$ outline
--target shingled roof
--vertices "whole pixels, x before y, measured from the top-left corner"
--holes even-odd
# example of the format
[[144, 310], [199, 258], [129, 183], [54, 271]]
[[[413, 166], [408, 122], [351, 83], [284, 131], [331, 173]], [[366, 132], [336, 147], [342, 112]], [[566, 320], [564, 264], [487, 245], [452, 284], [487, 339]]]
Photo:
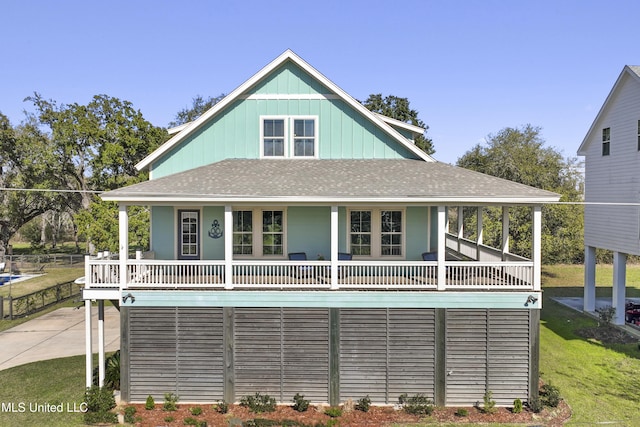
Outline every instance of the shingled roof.
[[277, 201], [288, 202], [419, 202], [480, 203], [484, 204], [491, 203], [542, 203], [559, 200], [558, 194], [442, 163], [405, 159], [369, 160], [271, 159], [229, 159], [212, 164], [111, 191], [101, 194], [103, 200], [143, 203], [176, 202], [220, 203]]

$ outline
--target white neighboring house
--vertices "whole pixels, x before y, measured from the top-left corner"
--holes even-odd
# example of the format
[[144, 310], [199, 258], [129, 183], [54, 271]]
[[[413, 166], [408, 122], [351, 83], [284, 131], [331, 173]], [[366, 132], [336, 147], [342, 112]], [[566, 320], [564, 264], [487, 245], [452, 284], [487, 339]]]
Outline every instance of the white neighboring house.
[[615, 324], [624, 324], [625, 316], [626, 255], [640, 255], [640, 66], [625, 66], [615, 83], [579, 148], [577, 154], [585, 157], [585, 198], [586, 202], [584, 223], [585, 233], [585, 272], [584, 311], [595, 312], [595, 259], [596, 247], [613, 251], [614, 260], [612, 306], [616, 308]]

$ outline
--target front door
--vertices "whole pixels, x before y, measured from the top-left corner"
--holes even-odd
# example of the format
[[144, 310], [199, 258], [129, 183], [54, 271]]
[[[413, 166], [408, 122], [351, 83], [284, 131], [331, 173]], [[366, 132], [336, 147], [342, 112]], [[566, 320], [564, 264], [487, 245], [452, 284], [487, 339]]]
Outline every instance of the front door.
[[200, 236], [199, 211], [195, 210], [178, 210], [178, 216], [179, 220], [178, 225], [178, 259], [189, 260], [200, 259]]

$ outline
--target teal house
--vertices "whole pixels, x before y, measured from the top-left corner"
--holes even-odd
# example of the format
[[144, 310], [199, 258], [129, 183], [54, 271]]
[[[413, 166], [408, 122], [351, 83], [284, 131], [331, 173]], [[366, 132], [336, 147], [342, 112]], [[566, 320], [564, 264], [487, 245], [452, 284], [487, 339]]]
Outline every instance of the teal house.
[[[373, 113], [289, 49], [242, 84], [195, 121], [171, 130], [172, 138], [136, 166], [151, 173], [148, 181], [101, 194], [102, 199], [119, 203], [120, 253], [115, 257], [88, 257], [83, 296], [90, 316], [91, 299], [99, 301], [98, 352], [104, 359], [104, 344], [100, 336], [104, 300], [117, 300], [121, 315], [121, 397], [128, 402], [143, 402], [149, 394], [160, 400], [165, 393], [176, 393], [182, 402], [233, 402], [260, 391], [288, 403], [297, 392], [316, 403], [336, 404], [369, 396], [374, 404], [393, 404], [401, 394], [424, 393], [438, 405], [472, 405], [490, 390], [499, 405], [511, 405], [516, 397], [526, 401], [537, 394], [539, 349], [541, 206], [559, 199], [559, 195], [441, 163], [417, 148], [413, 139], [425, 129]], [[128, 206], [149, 206], [151, 213], [151, 252], [128, 255]], [[531, 256], [524, 258], [509, 252], [509, 209], [515, 206], [531, 208]], [[502, 209], [504, 237], [498, 249], [483, 243], [482, 213], [489, 207]], [[87, 317], [87, 385], [91, 379], [91, 318]], [[463, 228], [467, 215], [474, 215], [474, 231]]]

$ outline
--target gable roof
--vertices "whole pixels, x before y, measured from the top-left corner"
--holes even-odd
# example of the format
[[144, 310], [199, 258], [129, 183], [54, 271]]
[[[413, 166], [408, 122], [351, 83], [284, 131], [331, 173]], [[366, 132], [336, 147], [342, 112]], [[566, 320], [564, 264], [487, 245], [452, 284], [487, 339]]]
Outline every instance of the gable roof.
[[578, 149], [577, 154], [582, 156], [585, 155], [590, 141], [592, 133], [604, 112], [608, 107], [611, 100], [619, 90], [625, 77], [628, 76], [640, 83], [640, 66], [634, 66], [626, 65], [621, 72], [594, 120], [591, 125], [580, 146]]
[[228, 159], [204, 166], [104, 193], [100, 197], [108, 201], [151, 204], [174, 203], [329, 203], [396, 203], [505, 204], [536, 204], [558, 201], [558, 194], [473, 171], [439, 162], [427, 162], [420, 160], [400, 159]]
[[[174, 136], [136, 165], [137, 170], [141, 170], [146, 168], [202, 126], [210, 119], [230, 105], [248, 90], [266, 77], [272, 72], [287, 61], [291, 61], [333, 92], [342, 100], [369, 120], [419, 158], [431, 162], [436, 160], [421, 150], [408, 140], [379, 115], [372, 112], [344, 91], [292, 51], [288, 49], [217, 103], [197, 119], [187, 124]], [[410, 125], [405, 123], [405, 127]]]

